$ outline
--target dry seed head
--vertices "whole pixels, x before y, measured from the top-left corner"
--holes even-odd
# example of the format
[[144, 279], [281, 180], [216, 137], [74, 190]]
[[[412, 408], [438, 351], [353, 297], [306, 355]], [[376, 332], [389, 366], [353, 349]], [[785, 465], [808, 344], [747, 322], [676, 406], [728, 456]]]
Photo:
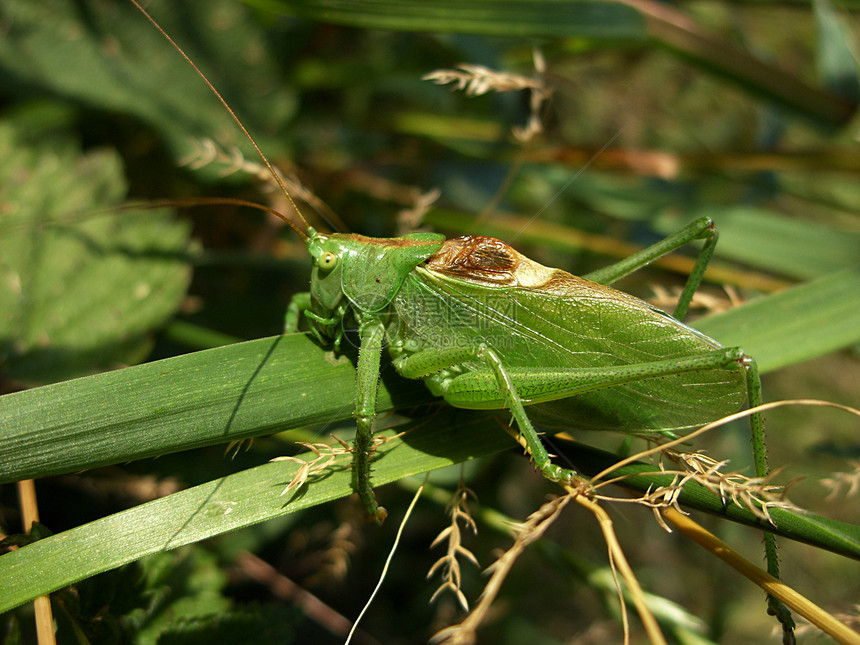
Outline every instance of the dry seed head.
[[235, 440], [229, 442], [225, 449], [225, 455], [229, 454], [231, 459], [235, 459], [240, 450], [244, 449], [246, 451], [250, 449], [253, 444], [254, 438], [253, 437], [246, 439]]
[[454, 84], [454, 89], [464, 91], [467, 96], [479, 96], [493, 91], [498, 92], [518, 91], [528, 89], [544, 89], [540, 80], [506, 72], [501, 72], [479, 65], [462, 63], [455, 69], [442, 69], [431, 72], [422, 77], [422, 80], [427, 80], [440, 85]]
[[[255, 178], [265, 186], [269, 193], [284, 201], [280, 186], [286, 187], [292, 197], [310, 206], [330, 221], [338, 221], [331, 209], [293, 173], [285, 173], [279, 168], [273, 166], [273, 172], [266, 166], [258, 161], [246, 158], [237, 146], [226, 150], [214, 141], [208, 138], [193, 141], [194, 150], [179, 161], [180, 165], [196, 170], [216, 163], [223, 166], [219, 174], [225, 177], [237, 173], [242, 173]], [[289, 209], [291, 204], [287, 201], [283, 204], [276, 204], [275, 208], [280, 211]], [[273, 174], [277, 175], [277, 180]]]
[[[765, 478], [749, 477], [736, 472], [723, 473], [722, 469], [727, 465], [728, 461], [716, 461], [701, 452], [681, 453], [666, 451], [663, 456], [677, 465], [677, 470], [666, 469], [661, 461], [659, 468], [661, 473], [674, 475], [671, 484], [658, 487], [637, 498], [631, 499], [627, 498], [614, 500], [641, 504], [657, 511], [661, 508], [672, 507], [681, 512], [678, 502], [679, 496], [686, 485], [692, 481], [697, 483], [719, 497], [725, 503], [731, 503], [750, 512], [760, 519], [773, 523], [770, 513], [771, 508], [799, 510], [785, 498], [785, 487], [770, 483], [770, 478], [774, 473]], [[607, 501], [614, 498], [603, 496], [594, 496]], [[663, 520], [658, 520], [662, 527], [667, 528]]]
[[830, 490], [826, 500], [831, 501], [838, 497], [849, 497], [856, 496], [860, 490], [860, 461], [850, 462], [854, 468], [848, 472], [839, 472], [833, 473], [833, 477], [821, 479], [820, 483]]
[[530, 114], [527, 123], [524, 127], [515, 126], [512, 130], [515, 138], [522, 143], [528, 142], [543, 131], [541, 114], [543, 106], [552, 94], [552, 88], [545, 83], [543, 76], [547, 66], [539, 49], [535, 49], [533, 58], [537, 76], [531, 77], [493, 70], [484, 66], [464, 63], [458, 65], [456, 69], [440, 69], [427, 74], [421, 78], [442, 85], [453, 84], [455, 90], [464, 91], [467, 96], [478, 96], [492, 92], [530, 91]]
[[572, 495], [565, 495], [550, 500], [529, 516], [526, 522], [517, 525], [516, 538], [511, 547], [494, 563], [486, 571], [492, 574], [476, 606], [462, 622], [439, 631], [431, 638], [430, 643], [444, 643], [448, 645], [456, 643], [476, 643], [476, 630], [486, 618], [491, 606], [498, 594], [502, 584], [519, 556], [528, 546], [541, 537], [554, 522], [571, 499]]
[[441, 191], [436, 187], [426, 192], [417, 194], [413, 204], [410, 208], [404, 209], [399, 212], [396, 217], [398, 235], [402, 235], [408, 233], [416, 231], [421, 225], [432, 204], [436, 202], [441, 195]]
[[469, 495], [474, 496], [461, 479], [458, 489], [454, 494], [449, 505], [449, 513], [451, 520], [449, 526], [442, 530], [432, 543], [431, 548], [435, 547], [443, 541], [447, 541], [447, 553], [433, 564], [427, 574], [428, 580], [441, 568], [443, 581], [431, 597], [430, 602], [434, 602], [444, 591], [449, 590], [454, 593], [464, 611], [468, 611], [469, 605], [467, 600], [461, 589], [461, 571], [459, 558], [464, 558], [479, 567], [479, 564], [474, 554], [462, 545], [462, 527], [471, 529], [473, 533], [477, 535], [477, 527], [469, 511], [467, 503]]
[[301, 228], [289, 218], [280, 213], [276, 214], [292, 228], [303, 239], [307, 239], [306, 230], [309, 226], [294, 200], [292, 195], [284, 183], [279, 174], [262, 151], [254, 138], [247, 129], [232, 108], [202, 71], [186, 53], [144, 8], [137, 0], [130, 0], [141, 13], [189, 64], [222, 105], [257, 153], [264, 166], [268, 169], [272, 179], [278, 186], [298, 218], [303, 228]]
[[[797, 507], [785, 498], [786, 486], [772, 484], [770, 480], [778, 470], [770, 474], [767, 478], [749, 477], [737, 472], [721, 472], [729, 461], [716, 461], [701, 452], [678, 453], [667, 449], [662, 454], [654, 474], [658, 473], [674, 476], [668, 485], [656, 487], [635, 498], [624, 497], [620, 498], [596, 493], [594, 489], [583, 491], [590, 498], [595, 500], [639, 504], [654, 510], [659, 524], [667, 531], [671, 532], [659, 514], [659, 509], [671, 507], [685, 515], [679, 504], [679, 498], [685, 486], [692, 481], [697, 483], [719, 497], [724, 504], [731, 503], [750, 512], [758, 518], [773, 524], [769, 509], [776, 508], [798, 511]], [[603, 482], [600, 486], [621, 481], [624, 477]], [[675, 468], [666, 468], [664, 459], [675, 463]]]
[[316, 572], [306, 578], [304, 582], [311, 587], [332, 583], [340, 584], [345, 579], [349, 571], [351, 557], [357, 550], [362, 537], [361, 530], [355, 521], [343, 521], [333, 530], [326, 530], [325, 535], [326, 546], [319, 556], [321, 560], [317, 567]]
[[312, 452], [315, 456], [312, 460], [308, 461], [298, 457], [277, 457], [270, 461], [288, 461], [300, 464], [298, 469], [289, 483], [281, 493], [283, 495], [298, 489], [307, 481], [308, 477], [321, 473], [333, 463], [337, 457], [348, 454], [348, 450], [322, 443], [314, 444], [299, 442], [297, 443]]
[[[736, 307], [742, 304], [743, 300], [732, 286], [724, 284], [725, 298], [698, 291], [694, 293], [690, 305], [691, 309], [701, 309], [703, 315], [722, 312]], [[651, 285], [654, 296], [646, 300], [651, 304], [665, 310], [671, 310], [678, 302], [681, 292], [681, 288], [675, 288], [670, 291], [661, 285]]]

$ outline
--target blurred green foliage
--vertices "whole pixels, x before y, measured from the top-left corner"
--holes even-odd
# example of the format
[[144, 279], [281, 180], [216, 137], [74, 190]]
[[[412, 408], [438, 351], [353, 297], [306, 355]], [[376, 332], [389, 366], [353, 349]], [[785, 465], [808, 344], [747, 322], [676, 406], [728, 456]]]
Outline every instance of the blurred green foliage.
[[[424, 223], [450, 234], [482, 232], [503, 237], [542, 263], [584, 274], [705, 214], [715, 218], [722, 235], [711, 277], [715, 284], [731, 284], [745, 300], [794, 283], [829, 285], [819, 306], [830, 320], [783, 313], [818, 350], [798, 357], [784, 342], [766, 351], [781, 366], [858, 341], [860, 325], [828, 305], [850, 304], [860, 249], [860, 157], [857, 153], [857, 32], [852, 19], [825, 2], [786, 4], [695, 2], [684, 6], [553, 1], [379, 2], [212, 0], [150, 3], [153, 14], [223, 94], [270, 158], [324, 199], [348, 230], [379, 236], [395, 234], [400, 213], [433, 187], [442, 194]], [[210, 332], [247, 339], [279, 333], [288, 298], [307, 287], [308, 270], [302, 245], [289, 230], [254, 213], [220, 205], [182, 213], [200, 244], [187, 244], [185, 225], [158, 211], [117, 210], [118, 201], [215, 196], [250, 198], [288, 209], [233, 162], [205, 162], [205, 139], [256, 163], [254, 152], [192, 69], [130, 4], [119, 0], [5, 0], [0, 8], [0, 298], [0, 377], [5, 391], [143, 360], [161, 358], [222, 341]], [[352, 504], [342, 501], [284, 517], [95, 578], [62, 596], [61, 642], [69, 642], [75, 624], [97, 642], [259, 642], [264, 626], [276, 625], [281, 642], [340, 642], [303, 613], [283, 610], [247, 566], [233, 568], [237, 553], [251, 550], [352, 619], [374, 585], [396, 526], [362, 527]], [[605, 547], [590, 518], [570, 509], [545, 544], [523, 556], [506, 584], [499, 614], [481, 637], [500, 643], [619, 640], [612, 586], [605, 584]], [[691, 545], [665, 534], [640, 510], [621, 510], [615, 516], [622, 544], [646, 588], [686, 608], [666, 607], [663, 626], [678, 637], [693, 629], [720, 643], [760, 641], [769, 628], [761, 594]], [[181, 488], [250, 467], [293, 449], [283, 435], [259, 440], [231, 462], [215, 447], [39, 482], [42, 519], [55, 533]], [[854, 523], [860, 521], [843, 496], [830, 503], [818, 479], [851, 469], [860, 452], [855, 423], [836, 413], [793, 408], [768, 415], [773, 465], [787, 468], [780, 481], [806, 475], [791, 496], [816, 512]], [[448, 521], [439, 506], [423, 506], [364, 628], [383, 643], [418, 642], [457, 618], [453, 597], [427, 604], [437, 584], [422, 577], [440, 554], [427, 546]], [[485, 567], [509, 539], [493, 532], [492, 511], [523, 519], [550, 489], [516, 452], [467, 464], [467, 483], [477, 491], [480, 534], [466, 543]], [[420, 80], [428, 72], [467, 63], [534, 77], [534, 48], [547, 60], [543, 78], [555, 91], [541, 113], [544, 131], [525, 145], [511, 135], [531, 115], [527, 92], [467, 96]], [[856, 356], [846, 351], [782, 369], [765, 380], [765, 397], [817, 397], [857, 405], [860, 377]], [[829, 610], [848, 613], [860, 589], [844, 571], [857, 563], [782, 540], [785, 577]], [[747, 440], [741, 426], [703, 439], [711, 455], [746, 464]], [[661, 264], [624, 282], [623, 288], [647, 297], [652, 283], [680, 285], [684, 268]], [[709, 526], [758, 562], [759, 536], [747, 528], [712, 521]], [[3, 488], [0, 522], [7, 533], [19, 530], [11, 487]], [[477, 570], [465, 565], [463, 591], [474, 600], [483, 584]], [[380, 493], [397, 516], [410, 493], [387, 486]], [[30, 642], [27, 609], [6, 615], [26, 642]], [[770, 322], [752, 319], [752, 332], [766, 333]], [[616, 448], [617, 436], [586, 440]], [[453, 487], [460, 472], [432, 480]], [[195, 271], [188, 297], [181, 295], [191, 266]], [[221, 382], [202, 367], [195, 379]]]

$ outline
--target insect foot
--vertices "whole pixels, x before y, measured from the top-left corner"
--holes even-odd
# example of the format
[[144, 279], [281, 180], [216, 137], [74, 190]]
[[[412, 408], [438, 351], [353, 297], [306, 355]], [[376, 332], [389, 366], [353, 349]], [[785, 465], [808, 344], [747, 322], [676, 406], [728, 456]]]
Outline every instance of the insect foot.
[[541, 468], [540, 468], [542, 476], [551, 481], [561, 483], [568, 483], [572, 480], [571, 471], [566, 471], [557, 465], [549, 464]]
[[562, 470], [562, 475], [559, 481], [561, 484], [571, 485], [580, 479], [579, 474], [572, 470]]
[[365, 517], [366, 521], [375, 523], [381, 525], [386, 519], [388, 515], [388, 512], [386, 508], [382, 506], [377, 506], [373, 514], [365, 513]]

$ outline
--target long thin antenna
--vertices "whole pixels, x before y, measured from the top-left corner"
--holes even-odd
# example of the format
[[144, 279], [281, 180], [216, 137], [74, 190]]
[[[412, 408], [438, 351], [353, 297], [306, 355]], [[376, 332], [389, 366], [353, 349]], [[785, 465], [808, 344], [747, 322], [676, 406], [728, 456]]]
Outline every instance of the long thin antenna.
[[[255, 140], [243, 124], [231, 107], [205, 75], [185, 52], [172, 38], [136, 0], [129, 1], [143, 14], [164, 37], [183, 57], [201, 78], [221, 103], [250, 142], [280, 188], [306, 229], [310, 226], [301, 213], [293, 198], [287, 189], [280, 175], [271, 164]], [[304, 239], [308, 238], [307, 232], [301, 230], [288, 218], [278, 215], [283, 219]]]
[[302, 231], [296, 228], [293, 222], [285, 215], [274, 209], [259, 203], [244, 199], [228, 197], [191, 197], [193, 198], [156, 199], [143, 202], [133, 202], [117, 207], [111, 207], [110, 212], [147, 208], [178, 207], [193, 207], [219, 205], [231, 205], [250, 208], [262, 211], [280, 219], [289, 225], [300, 234], [305, 235]]

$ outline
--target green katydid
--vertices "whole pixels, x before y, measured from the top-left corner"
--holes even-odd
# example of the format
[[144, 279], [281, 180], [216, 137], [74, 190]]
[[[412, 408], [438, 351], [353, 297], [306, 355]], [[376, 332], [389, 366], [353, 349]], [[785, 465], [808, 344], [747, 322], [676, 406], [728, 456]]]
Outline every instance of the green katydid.
[[[313, 264], [310, 291], [293, 297], [285, 321], [286, 332], [298, 332], [305, 322], [316, 340], [338, 351], [348, 327], [357, 326], [359, 343], [354, 414], [357, 425], [353, 451], [352, 484], [370, 520], [383, 521], [387, 511], [378, 505], [371, 485], [372, 437], [381, 360], [385, 345], [397, 372], [407, 378], [423, 380], [433, 394], [462, 409], [509, 409], [537, 467], [548, 480], [568, 483], [578, 474], [553, 463], [532, 421], [649, 436], [698, 427], [739, 410], [747, 399], [752, 407], [761, 403], [761, 387], [755, 361], [738, 348], [728, 348], [681, 322], [701, 281], [718, 239], [712, 220], [702, 217], [668, 238], [602, 270], [580, 277], [536, 263], [499, 239], [473, 235], [447, 240], [439, 233], [415, 233], [396, 238], [372, 238], [354, 234], [323, 234], [308, 226], [278, 174], [228, 104], [183, 51], [135, 1], [131, 0], [198, 72], [248, 138], [297, 213], [303, 227], [277, 212], [306, 242]], [[608, 285], [664, 255], [698, 239], [705, 241], [672, 316]], [[750, 415], [756, 475], [767, 477], [762, 417], [757, 413]], [[778, 575], [777, 557], [772, 535], [765, 535], [769, 573]]]
[[[756, 364], [738, 348], [726, 348], [647, 303], [595, 281], [537, 264], [498, 239], [474, 236], [446, 240], [441, 234], [424, 233], [381, 239], [349, 234], [323, 235], [309, 227], [306, 241], [313, 263], [310, 292], [297, 295], [289, 307], [286, 330], [298, 331], [303, 316], [318, 342], [339, 348], [346, 324], [356, 323], [360, 342], [355, 411], [357, 425], [352, 483], [370, 517], [381, 520], [385, 511], [378, 507], [370, 484], [370, 458], [378, 376], [383, 347], [386, 343], [396, 371], [407, 378], [422, 378], [432, 392], [458, 408], [510, 409], [538, 469], [551, 481], [571, 481], [576, 473], [553, 464], [529, 417], [576, 427], [641, 434], [665, 433], [700, 426], [738, 410], [748, 397], [755, 403], [760, 399]], [[702, 218], [666, 240], [596, 275], [607, 283], [694, 239], [706, 238], [706, 244], [676, 308], [676, 316], [687, 308], [718, 238], [711, 220]], [[754, 417], [757, 468], [766, 476], [760, 417]]]
[[[377, 502], [371, 484], [372, 430], [383, 347], [386, 343], [396, 371], [404, 377], [424, 380], [430, 391], [455, 407], [510, 410], [537, 468], [549, 481], [572, 482], [577, 472], [554, 465], [530, 419], [641, 435], [667, 433], [700, 426], [737, 411], [748, 398], [752, 407], [761, 404], [761, 387], [756, 363], [739, 348], [727, 348], [647, 303], [605, 285], [686, 243], [702, 238], [706, 241], [674, 311], [678, 318], [687, 310], [717, 241], [717, 232], [710, 218], [701, 218], [667, 239], [584, 279], [537, 264], [500, 240], [479, 235], [446, 240], [441, 234], [417, 233], [395, 238], [371, 238], [353, 234], [321, 234], [308, 226], [306, 243], [313, 262], [310, 292], [296, 295], [288, 308], [286, 331], [297, 332], [303, 317], [317, 340], [338, 350], [347, 324], [357, 324], [359, 344], [354, 415], [357, 425], [353, 449], [352, 484], [370, 518], [382, 522], [388, 513]], [[751, 414], [756, 474], [768, 476], [761, 414]], [[773, 535], [764, 534], [769, 572], [778, 577], [778, 563]], [[778, 613], [787, 633], [791, 633], [792, 619], [779, 602], [770, 598], [771, 611]]]

